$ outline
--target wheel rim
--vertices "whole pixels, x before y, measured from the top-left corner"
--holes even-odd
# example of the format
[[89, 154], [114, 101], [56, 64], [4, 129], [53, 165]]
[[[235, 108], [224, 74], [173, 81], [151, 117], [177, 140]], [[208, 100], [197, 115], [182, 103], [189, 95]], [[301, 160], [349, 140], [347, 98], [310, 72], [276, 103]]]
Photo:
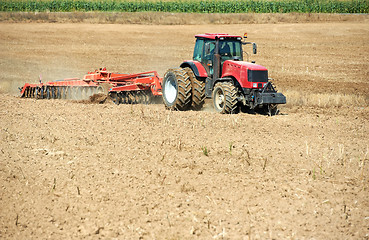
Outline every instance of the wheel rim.
[[223, 109], [225, 101], [225, 98], [223, 90], [220, 88], [218, 88], [215, 93], [214, 101], [215, 105], [216, 109], [220, 111]]
[[178, 90], [177, 89], [177, 84], [174, 77], [173, 76], [169, 76], [166, 81], [165, 83], [164, 90], [164, 95], [168, 103], [171, 104], [175, 102], [177, 95]]

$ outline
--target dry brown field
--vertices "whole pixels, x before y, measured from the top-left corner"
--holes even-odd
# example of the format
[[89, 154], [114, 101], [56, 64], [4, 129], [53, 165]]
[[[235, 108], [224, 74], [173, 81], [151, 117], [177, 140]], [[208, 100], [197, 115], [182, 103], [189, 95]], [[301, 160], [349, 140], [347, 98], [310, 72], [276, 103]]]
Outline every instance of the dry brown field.
[[[0, 22], [0, 239], [258, 239], [369, 239], [369, 140], [369, 22], [364, 17], [362, 21], [300, 23], [205, 25], [158, 25], [63, 23], [18, 23]], [[233, 34], [248, 32], [249, 40], [257, 42], [259, 53], [250, 58], [267, 67], [279, 90], [286, 94], [288, 104], [280, 107], [282, 114], [271, 117], [255, 114], [221, 115], [213, 112], [211, 104], [207, 103], [204, 111], [171, 112], [164, 109], [164, 104], [132, 105], [96, 104], [63, 100], [44, 100], [22, 99], [17, 96], [17, 88], [26, 82], [37, 82], [41, 73], [43, 81], [80, 76], [99, 67], [118, 72], [137, 72], [155, 70], [162, 76], [168, 68], [178, 66], [183, 60], [191, 59], [195, 34], [205, 32], [225, 32]]]

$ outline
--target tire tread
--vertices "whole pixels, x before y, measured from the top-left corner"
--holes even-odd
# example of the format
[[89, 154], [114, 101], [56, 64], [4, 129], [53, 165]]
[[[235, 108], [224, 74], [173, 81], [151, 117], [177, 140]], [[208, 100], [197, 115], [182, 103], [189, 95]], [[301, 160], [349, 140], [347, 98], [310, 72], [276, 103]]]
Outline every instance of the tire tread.
[[174, 74], [177, 80], [178, 87], [178, 91], [177, 98], [174, 104], [171, 106], [166, 105], [166, 108], [171, 110], [175, 110], [184, 111], [189, 109], [191, 105], [191, 101], [192, 91], [190, 76], [188, 74], [184, 69], [180, 68], [173, 68], [175, 69], [170, 69], [166, 72], [165, 76], [170, 72]]

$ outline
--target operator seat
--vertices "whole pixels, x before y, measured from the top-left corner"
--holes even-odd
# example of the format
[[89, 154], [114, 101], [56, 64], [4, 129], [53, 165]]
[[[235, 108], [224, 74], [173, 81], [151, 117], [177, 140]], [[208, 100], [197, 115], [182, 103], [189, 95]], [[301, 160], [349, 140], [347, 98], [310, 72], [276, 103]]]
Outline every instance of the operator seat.
[[219, 52], [221, 56], [231, 56], [230, 49], [229, 45], [226, 43], [224, 43], [221, 47]]

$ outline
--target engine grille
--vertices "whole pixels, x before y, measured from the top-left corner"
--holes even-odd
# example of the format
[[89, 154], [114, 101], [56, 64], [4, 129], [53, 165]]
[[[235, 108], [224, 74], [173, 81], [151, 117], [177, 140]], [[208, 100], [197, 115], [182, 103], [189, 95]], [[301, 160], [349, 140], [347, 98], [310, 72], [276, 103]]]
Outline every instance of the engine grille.
[[249, 68], [248, 73], [248, 81], [251, 82], [267, 82], [268, 80], [268, 71], [265, 71], [251, 70]]

